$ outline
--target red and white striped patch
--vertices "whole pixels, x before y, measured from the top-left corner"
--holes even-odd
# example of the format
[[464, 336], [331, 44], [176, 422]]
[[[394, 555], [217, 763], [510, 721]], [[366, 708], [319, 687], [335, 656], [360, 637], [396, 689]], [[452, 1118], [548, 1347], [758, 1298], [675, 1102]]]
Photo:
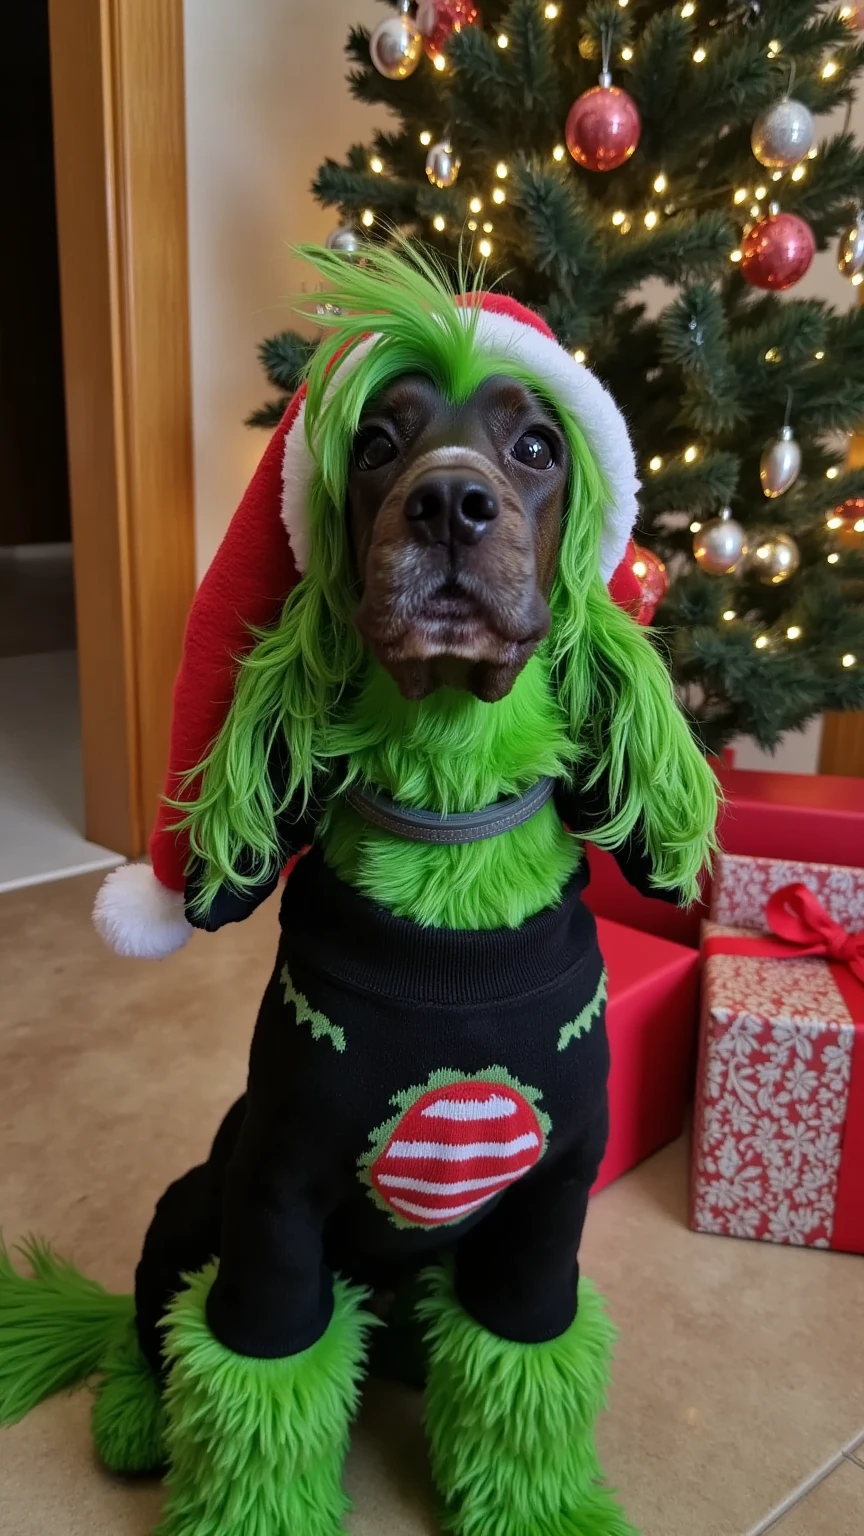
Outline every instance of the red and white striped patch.
[[523, 1095], [506, 1084], [466, 1081], [427, 1091], [406, 1111], [370, 1170], [371, 1183], [382, 1201], [404, 1220], [421, 1225], [433, 1225], [461, 1220], [528, 1172], [542, 1156], [544, 1138], [537, 1115]]

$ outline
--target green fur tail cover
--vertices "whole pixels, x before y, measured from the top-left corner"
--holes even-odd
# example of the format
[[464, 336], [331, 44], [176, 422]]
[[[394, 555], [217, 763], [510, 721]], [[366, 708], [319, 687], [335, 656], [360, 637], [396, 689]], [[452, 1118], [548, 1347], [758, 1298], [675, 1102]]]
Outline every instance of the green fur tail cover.
[[187, 1281], [187, 1287], [173, 1301], [166, 1317], [166, 1354], [172, 1365], [166, 1395], [170, 1468], [167, 1478], [169, 1496], [158, 1536], [223, 1536], [233, 1531], [280, 1536], [337, 1536], [349, 1503], [341, 1488], [341, 1470], [347, 1448], [350, 1422], [358, 1407], [368, 1332], [375, 1320], [361, 1309], [366, 1293], [338, 1280], [333, 1317], [324, 1335], [311, 1348], [284, 1359], [253, 1359], [233, 1353], [217, 1341], [206, 1322], [205, 1302], [217, 1270], [213, 1263]]
[[134, 1317], [115, 1329], [100, 1365], [101, 1378], [95, 1396], [91, 1421], [94, 1443], [104, 1465], [112, 1472], [127, 1474], [154, 1472], [163, 1467], [167, 1459], [166, 1439], [166, 1419], [160, 1384], [140, 1350]]
[[495, 1336], [473, 1321], [456, 1300], [449, 1274], [443, 1269], [429, 1273], [429, 1293], [418, 1309], [427, 1326], [430, 1366], [426, 1400], [426, 1418], [434, 1475], [446, 1506], [445, 1527], [461, 1536], [637, 1536], [603, 1482], [594, 1442], [594, 1423], [605, 1402], [615, 1330], [593, 1285], [580, 1280], [578, 1317], [563, 1335], [547, 1343], [522, 1345]]
[[0, 1423], [10, 1424], [22, 1418], [40, 1401], [58, 1391], [81, 1382], [97, 1370], [113, 1336], [129, 1322], [134, 1312], [133, 1297], [112, 1295], [55, 1255], [47, 1245], [33, 1238], [20, 1245], [20, 1251], [33, 1273], [28, 1276], [17, 1271], [6, 1248], [0, 1246]]

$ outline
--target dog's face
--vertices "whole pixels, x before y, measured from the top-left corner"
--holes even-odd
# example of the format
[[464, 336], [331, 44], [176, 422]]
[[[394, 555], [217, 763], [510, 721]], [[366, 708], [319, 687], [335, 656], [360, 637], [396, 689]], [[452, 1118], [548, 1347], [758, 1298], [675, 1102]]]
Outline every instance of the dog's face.
[[361, 595], [355, 619], [362, 636], [406, 697], [419, 700], [443, 684], [465, 689], [490, 702], [504, 697], [551, 625], [548, 601], [556, 566], [569, 464], [565, 440], [558, 423], [525, 385], [505, 376], [489, 377], [463, 405], [450, 405], [428, 378], [405, 375], [367, 405], [354, 444], [349, 479], [348, 518]]

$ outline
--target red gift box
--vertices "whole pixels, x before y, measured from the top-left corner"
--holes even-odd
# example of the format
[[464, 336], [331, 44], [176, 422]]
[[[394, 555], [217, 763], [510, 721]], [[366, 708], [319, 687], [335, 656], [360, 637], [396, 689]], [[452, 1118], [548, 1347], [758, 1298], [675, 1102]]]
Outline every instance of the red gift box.
[[665, 900], [645, 896], [628, 883], [611, 853], [586, 844], [586, 852], [591, 879], [583, 899], [598, 919], [606, 919], [698, 950], [701, 923], [706, 914], [706, 907], [701, 902], [685, 909]]
[[608, 975], [607, 1025], [611, 1058], [609, 1085], [610, 1134], [606, 1152], [592, 1193], [597, 1192], [682, 1133], [695, 1044], [699, 974], [699, 957], [697, 951], [601, 918], [597, 922], [598, 936]]
[[[725, 856], [720, 860], [712, 903], [712, 918], [703, 931], [704, 985], [693, 1148], [691, 1226], [705, 1232], [864, 1253], [864, 931], [864, 869]], [[781, 937], [765, 938], [766, 925]]]
[[720, 768], [718, 776], [726, 798], [719, 825], [720, 844], [728, 853], [804, 862], [819, 861], [844, 866], [864, 864], [864, 778], [776, 773]]

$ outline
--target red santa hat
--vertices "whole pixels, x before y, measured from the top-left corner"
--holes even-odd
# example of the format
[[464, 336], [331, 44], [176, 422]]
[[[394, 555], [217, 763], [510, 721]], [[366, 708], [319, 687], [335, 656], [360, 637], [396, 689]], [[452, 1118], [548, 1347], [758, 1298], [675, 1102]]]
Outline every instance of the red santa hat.
[[[293, 396], [192, 603], [173, 698], [171, 740], [165, 793], [176, 797], [182, 776], [197, 766], [220, 731], [232, 700], [238, 657], [250, 648], [250, 626], [265, 627], [276, 620], [287, 596], [305, 570], [309, 551], [308, 493], [315, 466], [304, 432], [305, 385]], [[543, 319], [514, 300], [497, 293], [470, 296], [470, 304], [482, 310], [476, 322], [476, 346], [505, 366], [511, 356], [543, 383], [556, 403], [575, 417], [608, 487], [600, 551], [600, 572], [623, 607], [629, 594], [625, 554], [636, 511], [637, 476], [628, 431], [620, 411], [600, 381], [559, 344]], [[151, 864], [124, 864], [108, 876], [96, 900], [93, 919], [102, 938], [119, 954], [162, 959], [182, 946], [193, 931], [185, 919], [183, 894], [188, 845], [186, 835], [170, 830], [177, 812], [160, 803], [149, 847]], [[372, 334], [354, 347], [338, 365], [339, 373], [354, 367], [377, 341]]]

